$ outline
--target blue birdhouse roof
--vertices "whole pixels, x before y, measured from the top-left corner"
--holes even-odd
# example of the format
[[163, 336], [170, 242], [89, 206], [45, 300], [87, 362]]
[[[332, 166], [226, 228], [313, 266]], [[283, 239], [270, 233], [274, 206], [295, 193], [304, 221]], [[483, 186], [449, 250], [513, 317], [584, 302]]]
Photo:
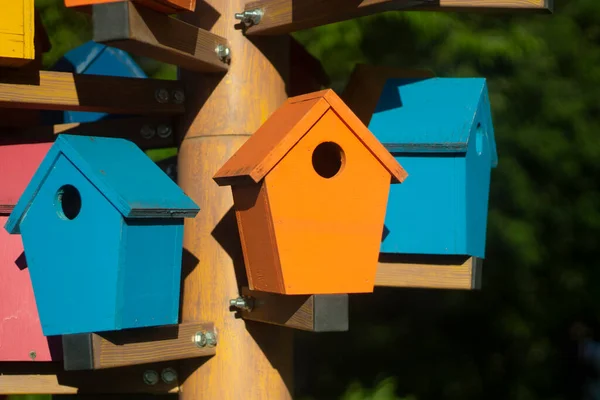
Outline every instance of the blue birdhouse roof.
[[61, 155], [67, 158], [105, 197], [125, 218], [175, 218], [194, 217], [200, 208], [149, 158], [133, 143], [124, 139], [81, 136], [63, 134], [59, 135], [17, 203], [6, 224], [5, 229], [11, 233], [20, 233], [20, 223], [41, 187], [53, 169], [55, 163]]
[[497, 165], [497, 154], [486, 80], [482, 78], [412, 78], [410, 79], [389, 79], [385, 85], [369, 125], [370, 129], [389, 151], [396, 152], [466, 152], [476, 123], [486, 130], [493, 166]]

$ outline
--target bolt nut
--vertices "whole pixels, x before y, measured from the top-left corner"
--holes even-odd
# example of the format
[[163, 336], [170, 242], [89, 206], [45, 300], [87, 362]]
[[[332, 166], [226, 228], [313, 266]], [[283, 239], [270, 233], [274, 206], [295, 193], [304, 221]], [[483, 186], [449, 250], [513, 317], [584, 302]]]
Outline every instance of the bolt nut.
[[159, 380], [159, 377], [158, 373], [154, 370], [146, 370], [143, 374], [143, 380], [146, 385], [150, 385], [151, 386], [157, 384]]
[[157, 89], [155, 93], [155, 97], [157, 101], [158, 102], [162, 104], [167, 103], [169, 100], [169, 93], [166, 89], [162, 88], [163, 89]]
[[215, 51], [218, 56], [223, 62], [227, 62], [230, 58], [231, 53], [230, 48], [225, 45], [221, 44], [219, 44], [215, 49]]
[[253, 299], [249, 297], [238, 297], [238, 298], [230, 300], [230, 306], [239, 310], [245, 311], [249, 312], [252, 311], [254, 303]]
[[193, 340], [197, 347], [202, 348], [206, 346], [207, 344], [207, 339], [204, 333], [205, 332], [196, 332], [194, 336]]
[[175, 383], [178, 377], [177, 372], [172, 368], [166, 368], [162, 370], [161, 375], [162, 381], [167, 384]]
[[174, 104], [182, 104], [185, 100], [185, 95], [183, 91], [178, 89], [179, 90], [174, 90], [172, 94]]
[[263, 9], [254, 9], [250, 10], [247, 10], [242, 13], [237, 13], [234, 15], [236, 19], [240, 20], [245, 26], [255, 25], [259, 24], [264, 14]]
[[153, 126], [146, 124], [147, 125], [143, 125], [140, 131], [141, 136], [145, 139], [150, 139], [155, 136], [156, 132], [156, 130]]
[[205, 337], [207, 342], [207, 346], [210, 347], [216, 347], [217, 343], [217, 339], [216, 334], [214, 331], [208, 331], [206, 332], [205, 333]]
[[172, 135], [172, 130], [171, 126], [167, 125], [159, 125], [157, 129], [157, 133], [160, 138], [167, 138]]

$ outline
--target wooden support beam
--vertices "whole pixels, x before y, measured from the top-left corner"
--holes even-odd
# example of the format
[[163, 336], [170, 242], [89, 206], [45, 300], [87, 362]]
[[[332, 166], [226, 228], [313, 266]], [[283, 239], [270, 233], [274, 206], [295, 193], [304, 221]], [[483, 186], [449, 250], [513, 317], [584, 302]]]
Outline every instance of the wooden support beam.
[[14, 108], [105, 112], [115, 114], [181, 114], [184, 110], [184, 92], [181, 82], [175, 81], [72, 74], [59, 72], [37, 71], [22, 72], [18, 71], [0, 70], [0, 108]]
[[257, 24], [252, 24], [248, 19], [249, 25], [246, 30], [247, 35], [277, 35], [328, 24], [382, 12], [402, 10], [455, 11], [481, 11], [494, 10], [498, 11], [507, 10], [515, 11], [552, 12], [552, 0], [325, 0], [260, 0], [247, 3], [244, 11], [262, 10], [262, 16]]
[[241, 315], [244, 319], [282, 326], [289, 328], [315, 332], [334, 332], [347, 331], [349, 326], [348, 317], [348, 294], [318, 295], [282, 295], [256, 291], [251, 291], [245, 286], [242, 291], [242, 295], [249, 298], [253, 306], [251, 311], [241, 311]]
[[201, 347], [194, 342], [196, 333], [214, 332], [214, 327], [212, 323], [185, 323], [180, 325], [151, 328], [144, 328], [110, 332], [62, 335], [64, 368], [68, 371], [81, 370], [94, 370], [184, 359], [211, 356], [216, 353], [216, 347], [205, 344]]
[[165, 116], [149, 117], [140, 117], [124, 118], [85, 123], [70, 123], [54, 125], [33, 127], [25, 129], [16, 129], [4, 130], [0, 136], [0, 146], [28, 143], [36, 143], [53, 142], [58, 134], [64, 134], [123, 138], [135, 142], [142, 150], [175, 146], [174, 133], [175, 126], [171, 117]]
[[[105, 394], [122, 394], [137, 393], [158, 394], [177, 393], [179, 384], [185, 377], [179, 373], [176, 363], [147, 364], [133, 367], [106, 369], [99, 371], [64, 371], [62, 363], [5, 362], [0, 364], [0, 394], [14, 395], [29, 394], [73, 394], [82, 393]], [[162, 372], [169, 367], [177, 373], [176, 380], [168, 383], [161, 379]], [[148, 377], [158, 375], [158, 379], [154, 384], [150, 384]]]
[[228, 48], [227, 40], [221, 37], [182, 21], [130, 2], [121, 2], [93, 5], [93, 13], [94, 41], [104, 43], [110, 46], [116, 47], [136, 55], [152, 58], [169, 64], [173, 64], [189, 70], [201, 72], [223, 72], [228, 70], [227, 57], [220, 58], [217, 52], [217, 46]]
[[481, 288], [481, 278], [482, 260], [475, 257], [412, 256], [391, 256], [381, 255], [374, 285], [381, 287], [404, 287], [438, 289], [472, 290]]

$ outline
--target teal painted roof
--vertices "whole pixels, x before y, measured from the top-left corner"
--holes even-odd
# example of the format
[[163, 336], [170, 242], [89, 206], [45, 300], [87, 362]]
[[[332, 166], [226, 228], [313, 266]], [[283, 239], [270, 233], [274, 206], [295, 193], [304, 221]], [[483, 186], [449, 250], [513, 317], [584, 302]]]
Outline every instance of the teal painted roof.
[[4, 228], [11, 233], [19, 233], [20, 222], [46, 178], [52, 172], [56, 160], [62, 155], [68, 159], [106, 198], [125, 218], [173, 218], [194, 217], [200, 208], [140, 149], [133, 143], [124, 139], [68, 135], [59, 135], [17, 203]]

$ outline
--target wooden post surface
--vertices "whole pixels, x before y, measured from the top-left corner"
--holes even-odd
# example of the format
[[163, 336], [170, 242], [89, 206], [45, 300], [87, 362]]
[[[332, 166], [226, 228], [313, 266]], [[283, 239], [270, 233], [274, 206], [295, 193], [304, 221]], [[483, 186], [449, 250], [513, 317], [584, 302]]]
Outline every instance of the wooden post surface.
[[183, 270], [182, 321], [209, 320], [214, 322], [219, 350], [215, 356], [202, 362], [181, 361], [184, 379], [180, 392], [180, 400], [209, 399], [235, 400], [240, 399], [263, 399], [282, 400], [291, 398], [293, 337], [290, 329], [239, 319], [229, 308], [229, 300], [237, 297], [245, 279], [243, 260], [232, 203], [230, 187], [218, 187], [211, 177], [245, 141], [287, 98], [286, 91], [290, 56], [289, 51], [290, 37], [284, 36], [251, 41], [237, 29], [234, 14], [243, 11], [245, 2], [241, 0], [210, 0], [199, 3], [194, 14], [182, 15], [182, 19], [227, 39], [231, 49], [231, 62], [228, 74], [205, 75], [181, 70], [180, 77], [187, 93], [186, 110], [182, 121], [178, 167], [178, 181], [183, 190], [198, 204], [202, 211], [195, 219], [185, 221]]

